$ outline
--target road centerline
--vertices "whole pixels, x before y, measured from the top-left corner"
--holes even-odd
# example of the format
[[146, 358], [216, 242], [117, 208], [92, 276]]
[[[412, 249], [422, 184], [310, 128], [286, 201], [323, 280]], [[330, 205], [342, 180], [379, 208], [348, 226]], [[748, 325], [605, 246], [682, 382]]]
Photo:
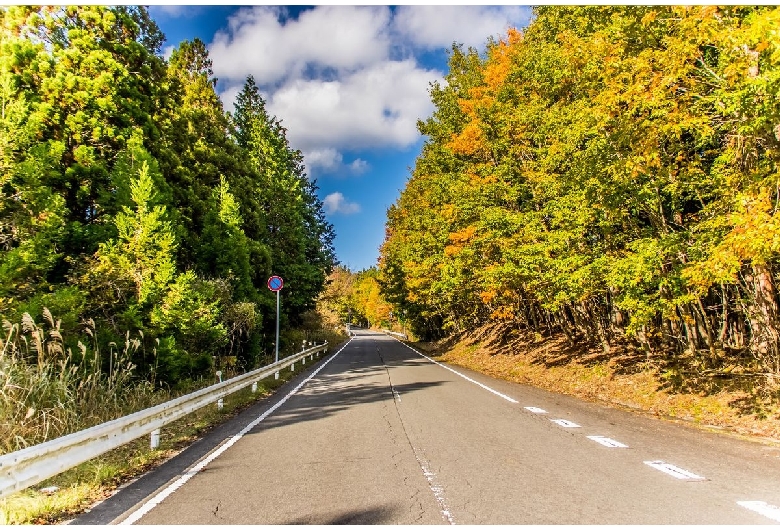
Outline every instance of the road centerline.
[[439, 482], [435, 474], [431, 469], [429, 462], [411, 440], [407, 427], [400, 410], [399, 405], [401, 401], [400, 394], [393, 385], [389, 367], [385, 361], [382, 355], [379, 347], [377, 347], [377, 353], [384, 367], [392, 395], [396, 413], [409, 446], [428, 483], [430, 489], [439, 507], [442, 516], [451, 526], [456, 524], [444, 494], [445, 490]]

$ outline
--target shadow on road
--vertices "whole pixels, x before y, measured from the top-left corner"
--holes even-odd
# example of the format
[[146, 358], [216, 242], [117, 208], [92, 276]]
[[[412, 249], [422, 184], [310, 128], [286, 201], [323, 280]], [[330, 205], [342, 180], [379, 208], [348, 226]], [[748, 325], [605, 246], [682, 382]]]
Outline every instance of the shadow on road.
[[309, 525], [313, 524], [322, 525], [341, 525], [346, 524], [350, 525], [363, 524], [390, 524], [391, 521], [397, 520], [401, 511], [401, 507], [390, 505], [381, 505], [365, 509], [348, 511], [337, 513], [311, 514], [290, 521], [284, 524], [301, 525]]
[[395, 385], [391, 388], [383, 367], [372, 367], [351, 371], [347, 374], [329, 375], [316, 382], [310, 382], [304, 393], [299, 394], [295, 399], [289, 401], [257, 427], [257, 429], [269, 429], [302, 422], [323, 419], [359, 405], [384, 401], [392, 401], [394, 397], [393, 390], [402, 396], [421, 390], [442, 385], [446, 381], [432, 381]]

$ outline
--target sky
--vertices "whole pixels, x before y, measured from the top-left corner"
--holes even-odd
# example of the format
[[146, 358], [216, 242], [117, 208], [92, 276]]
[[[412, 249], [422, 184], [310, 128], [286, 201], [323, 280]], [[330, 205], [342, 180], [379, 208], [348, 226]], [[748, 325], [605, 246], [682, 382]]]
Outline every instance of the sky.
[[151, 5], [149, 11], [167, 38], [164, 48], [166, 56], [183, 40], [201, 39], [208, 47], [219, 95], [226, 111], [232, 111], [234, 98], [250, 73], [259, 87], [270, 113], [280, 119], [292, 148], [302, 151], [309, 179], [316, 181], [325, 214], [336, 234], [334, 245], [338, 262], [356, 272], [376, 265], [385, 232], [386, 211], [399, 197], [424, 142], [415, 125], [430, 116], [433, 110], [429, 92], [431, 82], [444, 83], [449, 50], [454, 42], [483, 52], [488, 39], [504, 37], [509, 27], [525, 28], [532, 14], [530, 6], [344, 6], [332, 5], [304, 6]]

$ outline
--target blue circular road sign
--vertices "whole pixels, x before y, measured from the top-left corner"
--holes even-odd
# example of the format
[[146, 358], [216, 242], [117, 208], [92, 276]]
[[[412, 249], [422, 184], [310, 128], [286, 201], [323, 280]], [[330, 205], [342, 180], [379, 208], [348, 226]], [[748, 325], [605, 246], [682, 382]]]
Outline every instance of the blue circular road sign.
[[277, 292], [281, 290], [283, 286], [283, 281], [281, 277], [277, 276], [273, 276], [269, 278], [267, 283], [268, 287], [271, 291]]

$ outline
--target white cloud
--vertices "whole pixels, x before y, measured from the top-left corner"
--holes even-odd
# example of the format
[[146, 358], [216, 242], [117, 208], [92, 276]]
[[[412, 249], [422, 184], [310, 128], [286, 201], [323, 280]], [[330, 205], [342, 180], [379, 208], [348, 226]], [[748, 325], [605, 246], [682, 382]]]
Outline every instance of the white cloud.
[[185, 18], [195, 16], [200, 10], [197, 6], [179, 4], [177, 5], [172, 4], [170, 5], [149, 5], [149, 12], [153, 17], [164, 16], [172, 18]]
[[360, 174], [364, 173], [370, 169], [370, 165], [364, 160], [358, 158], [351, 163], [348, 166], [354, 174]]
[[162, 52], [163, 56], [166, 61], [169, 60], [172, 55], [172, 54], [176, 47], [172, 45], [167, 46], [163, 47]]
[[346, 161], [343, 153], [376, 148], [406, 148], [418, 141], [417, 120], [428, 117], [433, 109], [428, 90], [431, 81], [442, 81], [443, 73], [420, 66], [411, 52], [449, 47], [453, 41], [482, 49], [490, 35], [502, 36], [510, 26], [524, 27], [531, 16], [531, 8], [523, 6], [400, 6], [393, 11], [387, 6], [320, 6], [299, 12], [297, 19], [290, 18], [285, 7], [258, 6], [242, 8], [229, 19], [228, 28], [216, 34], [209, 48], [215, 74], [225, 88], [221, 95], [225, 110], [233, 111], [233, 102], [247, 75], [251, 74], [262, 89], [268, 111], [282, 121], [291, 145], [303, 152], [307, 167], [332, 175], [354, 175], [368, 170], [368, 163], [361, 159]]
[[218, 31], [209, 47], [215, 75], [221, 79], [242, 81], [251, 73], [260, 85], [277, 83], [288, 78], [295, 78], [311, 72], [319, 73], [331, 69], [336, 74], [346, 71], [353, 71], [388, 57], [390, 44], [389, 29], [390, 9], [383, 6], [360, 7], [340, 6], [322, 6], [302, 12], [296, 20], [290, 19], [282, 21], [285, 13], [283, 9], [269, 6], [258, 6], [240, 10], [229, 19], [228, 31]]
[[406, 5], [398, 8], [393, 19], [393, 30], [403, 39], [419, 47], [429, 49], [445, 47], [449, 48], [454, 41], [481, 50], [490, 36], [500, 37], [505, 35], [509, 27], [521, 28], [527, 26], [532, 14], [531, 8], [527, 6], [434, 6]]
[[441, 77], [440, 72], [420, 69], [413, 60], [402, 61], [386, 61], [375, 64], [335, 81], [309, 80], [297, 80], [282, 87], [272, 95], [267, 107], [272, 113], [283, 118], [291, 143], [304, 152], [328, 146], [338, 150], [347, 149], [353, 150], [377, 147], [408, 147], [420, 137], [416, 127], [417, 120], [428, 116], [433, 108], [427, 90], [430, 81]]
[[320, 168], [326, 172], [333, 172], [343, 165], [343, 155], [335, 149], [331, 148], [326, 148], [322, 149], [316, 149], [308, 152], [304, 152], [304, 157], [307, 167], [316, 167]]
[[359, 213], [361, 209], [359, 204], [353, 202], [349, 202], [340, 192], [335, 192], [326, 196], [323, 202], [325, 213], [329, 215], [339, 213], [347, 215], [352, 214]]
[[344, 157], [342, 153], [333, 148], [325, 148], [321, 149], [317, 149], [303, 153], [306, 166], [313, 171], [331, 174], [339, 176], [344, 176], [359, 175], [365, 173], [370, 167], [367, 161], [358, 158], [349, 163], [344, 163]]

